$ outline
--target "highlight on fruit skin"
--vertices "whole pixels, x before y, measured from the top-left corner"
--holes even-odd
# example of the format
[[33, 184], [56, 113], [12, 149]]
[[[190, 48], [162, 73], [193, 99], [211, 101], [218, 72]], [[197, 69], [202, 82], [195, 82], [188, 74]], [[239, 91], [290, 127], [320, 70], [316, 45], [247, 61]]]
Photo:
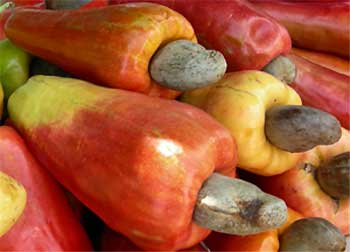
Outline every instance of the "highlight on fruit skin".
[[319, 252], [320, 251], [327, 251], [340, 252], [345, 250], [346, 242], [345, 237], [338, 228], [328, 221], [324, 219], [320, 218], [313, 217], [311, 218], [304, 218], [296, 221], [289, 226], [285, 232], [281, 235], [280, 240], [280, 252], [298, 251], [302, 252], [307, 251]]
[[27, 196], [24, 187], [11, 177], [0, 171], [0, 237], [4, 235], [16, 222], [21, 215], [25, 207], [26, 203]]

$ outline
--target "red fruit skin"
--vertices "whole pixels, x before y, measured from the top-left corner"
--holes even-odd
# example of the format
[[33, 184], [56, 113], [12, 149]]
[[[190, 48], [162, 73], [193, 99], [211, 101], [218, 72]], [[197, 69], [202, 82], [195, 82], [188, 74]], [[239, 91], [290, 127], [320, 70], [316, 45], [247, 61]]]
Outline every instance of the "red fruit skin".
[[5, 29], [7, 37], [16, 45], [32, 54], [55, 64], [68, 72], [97, 84], [148, 94], [152, 96], [160, 95], [165, 98], [176, 98], [181, 92], [160, 87], [152, 80], [148, 70], [148, 65], [156, 50], [164, 44], [170, 41], [181, 39], [196, 41], [195, 35], [192, 26], [184, 17], [172, 10], [160, 5], [138, 3], [138, 4], [119, 6], [110, 6], [80, 10], [63, 10], [59, 11], [45, 10], [16, 9], [6, 23]]
[[[60, 81], [56, 86], [52, 85], [47, 91], [69, 107], [70, 120], [64, 116], [55, 116], [56, 107], [52, 112], [53, 106], [38, 106], [37, 115], [49, 115], [59, 124], [40, 121], [46, 116], [37, 117], [38, 123], [32, 127], [21, 126], [21, 119], [13, 122], [24, 136], [32, 151], [39, 160], [53, 175], [60, 182], [91, 210], [99, 216], [110, 228], [125, 235], [140, 248], [151, 250], [178, 250], [190, 247], [200, 242], [209, 234], [210, 230], [200, 227], [193, 222], [192, 217], [198, 193], [205, 180], [215, 171], [232, 176], [237, 160], [236, 146], [233, 138], [227, 130], [206, 113], [192, 106], [178, 102], [157, 98], [152, 98], [138, 93], [115, 89], [107, 89], [76, 80], [53, 77], [36, 76], [31, 79], [33, 85], [27, 85], [30, 97], [30, 88], [39, 88], [39, 93], [50, 86], [43, 85], [44, 81], [50, 85], [50, 79]], [[75, 82], [81, 83], [79, 91], [71, 90]], [[83, 89], [89, 90], [90, 98], [82, 96]], [[34, 96], [28, 98], [28, 102], [39, 100]], [[49, 103], [44, 96], [38, 102]], [[11, 100], [13, 105], [18, 102]], [[55, 87], [60, 91], [56, 92]]]
[[16, 7], [21, 6], [45, 6], [45, 0], [6, 0], [2, 2], [13, 2]]
[[240, 236], [234, 235], [230, 235], [221, 233], [213, 232], [205, 239], [205, 243], [211, 251], [225, 251], [232, 252], [230, 251], [245, 252], [249, 251], [254, 252], [278, 252], [279, 244], [278, 237], [278, 233], [276, 229], [268, 231], [253, 235]]
[[[0, 4], [2, 3], [9, 2], [9, 1], [13, 2], [16, 7], [22, 6], [41, 9], [46, 9], [45, 0], [8, 0], [1, 2], [0, 0]], [[4, 27], [7, 20], [10, 16], [11, 12], [12, 11], [8, 10], [1, 13], [0, 14], [0, 40], [7, 38], [4, 32]], [[91, 0], [90, 2], [80, 7], [82, 8], [79, 9], [86, 9], [100, 7], [107, 6], [108, 4], [108, 0]], [[170, 97], [174, 97], [174, 95], [170, 95]], [[168, 93], [164, 94], [168, 96]]]
[[248, 0], [253, 3], [261, 2], [265, 3], [280, 2], [290, 2], [292, 3], [299, 2], [303, 3], [308, 2], [317, 2], [315, 3], [323, 2], [348, 2], [348, 0]]
[[350, 123], [350, 77], [336, 72], [311, 62], [293, 54], [289, 54], [287, 58], [291, 59], [296, 66], [297, 70], [297, 75], [295, 81], [290, 85], [295, 89], [302, 99], [304, 105], [314, 107], [327, 112], [335, 116], [344, 128], [349, 129]]
[[0, 238], [0, 251], [92, 251], [92, 248], [85, 232], [74, 215], [72, 209], [70, 208], [61, 188], [46, 171], [38, 163], [33, 157], [16, 131], [10, 127], [6, 126], [0, 126], [0, 170], [11, 176], [23, 184], [27, 192], [27, 203], [23, 214], [10, 231]]
[[268, 1], [250, 1], [256, 6], [286, 27], [292, 39], [294, 46], [313, 50], [326, 52], [336, 54], [343, 57], [349, 58], [350, 54], [349, 43], [350, 45], [350, 39], [349, 35], [350, 31], [350, 16], [349, 18], [350, 5], [350, 1], [298, 2], [291, 2], [276, 1], [272, 2]]
[[312, 51], [296, 48], [292, 48], [291, 53], [291, 54], [296, 55], [314, 63], [344, 75], [350, 76], [350, 64], [349, 60], [333, 55], [319, 52]]
[[128, 239], [124, 236], [119, 233], [115, 232], [112, 230], [106, 227], [103, 231], [100, 238], [100, 242], [98, 250], [101, 251], [144, 251], [138, 247], [134, 244]]
[[293, 168], [282, 174], [275, 176], [263, 178], [258, 183], [261, 188], [268, 193], [270, 193], [285, 200], [287, 204], [295, 209], [306, 217], [319, 217], [324, 218], [336, 225], [344, 234], [348, 234], [350, 226], [348, 221], [350, 217], [349, 200], [341, 200], [338, 207], [330, 196], [323, 192], [313, 177], [306, 171], [300, 168]]
[[[1, 0], [0, 1], [0, 6], [2, 3], [11, 2], [9, 1], [13, 2], [16, 7], [23, 7], [29, 8], [27, 7], [38, 9], [44, 9], [46, 8], [45, 4], [45, 0], [7, 0], [2, 2]], [[11, 10], [6, 10], [0, 13], [0, 40], [5, 39], [6, 37], [4, 30], [5, 24], [11, 14]]]
[[79, 9], [85, 9], [94, 8], [107, 6], [109, 4], [109, 0], [91, 0], [90, 2], [80, 7]]
[[2, 40], [6, 38], [6, 36], [4, 32], [4, 28], [5, 24], [11, 13], [10, 10], [6, 10], [0, 13], [0, 40]]
[[[274, 58], [279, 55], [288, 53], [291, 48], [291, 40], [286, 29], [271, 18], [260, 12], [252, 5], [246, 1], [242, 0], [233, 0], [229, 1], [211, 0], [206, 1], [198, 0], [149, 0], [145, 2], [158, 3], [170, 7], [185, 16], [191, 23], [195, 30], [199, 43], [208, 48], [217, 50], [223, 53], [228, 64], [228, 71], [247, 70], [259, 70], [267, 64]], [[137, 2], [137, 0], [111, 0], [109, 4], [116, 4], [128, 2]]]

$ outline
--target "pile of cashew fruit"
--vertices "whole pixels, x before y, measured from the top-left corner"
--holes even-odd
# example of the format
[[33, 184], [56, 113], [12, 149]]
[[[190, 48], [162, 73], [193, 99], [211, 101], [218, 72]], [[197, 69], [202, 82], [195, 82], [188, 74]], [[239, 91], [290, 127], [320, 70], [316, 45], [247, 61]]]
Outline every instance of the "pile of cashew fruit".
[[350, 82], [349, 55], [350, 34], [349, 1], [331, 0], [229, 0], [0, 0], [0, 251], [194, 251], [199, 252], [222, 251], [284, 252], [295, 251], [349, 251], [350, 233], [350, 118]]

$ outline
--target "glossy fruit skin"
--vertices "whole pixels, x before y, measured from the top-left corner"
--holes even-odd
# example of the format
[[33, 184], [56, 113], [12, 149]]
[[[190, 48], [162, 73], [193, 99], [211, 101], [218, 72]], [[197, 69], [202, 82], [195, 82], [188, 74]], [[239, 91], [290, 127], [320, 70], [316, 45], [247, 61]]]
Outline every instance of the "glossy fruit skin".
[[301, 57], [318, 65], [320, 65], [324, 67], [344, 75], [350, 76], [350, 64], [349, 60], [345, 60], [345, 59], [338, 57], [334, 55], [318, 52], [307, 50], [292, 47], [291, 53], [297, 56]]
[[28, 53], [17, 47], [7, 39], [3, 39], [5, 40], [0, 41], [0, 56], [1, 54], [0, 63], [0, 81], [2, 85], [4, 92], [6, 102], [8, 98], [19, 86], [24, 84], [29, 78], [29, 68], [31, 57]]
[[220, 233], [212, 232], [209, 237], [204, 242], [211, 251], [241, 251], [264, 252], [278, 252], [279, 244], [278, 237], [278, 233], [276, 229], [272, 230], [261, 233], [254, 235], [241, 236], [233, 235], [229, 235]]
[[5, 29], [6, 34], [15, 44], [31, 53], [56, 65], [68, 72], [83, 79], [91, 81], [97, 84], [139, 92], [147, 94], [173, 98], [179, 95], [178, 91], [171, 90], [155, 85], [151, 79], [148, 70], [149, 63], [156, 50], [165, 43], [179, 39], [196, 40], [192, 26], [183, 16], [164, 6], [147, 3], [127, 4], [87, 9], [78, 11], [72, 10], [64, 10], [58, 11], [19, 9], [14, 11], [7, 23]]
[[2, 2], [11, 2], [9, 1], [13, 2], [16, 7], [21, 6], [45, 6], [45, 0], [2, 0]]
[[37, 162], [27, 148], [19, 135], [13, 128], [6, 126], [0, 126], [0, 170], [11, 176], [18, 181], [26, 188], [27, 194], [27, 205], [22, 215], [14, 226], [4, 236], [0, 238], [0, 251], [91, 251], [92, 248], [85, 232], [74, 215], [68, 204], [68, 202], [59, 186], [46, 171]]
[[349, 59], [349, 45], [350, 41], [349, 37], [350, 27], [349, 9], [350, 5], [348, 1], [344, 2], [340, 1], [335, 2], [313, 3], [275, 2], [260, 2], [250, 1], [255, 2], [254, 5], [262, 10], [286, 27], [292, 39], [294, 45], [298, 47], [335, 54]]
[[[41, 9], [45, 9], [45, 1], [43, 0], [0, 0], [0, 5], [9, 2], [15, 3], [14, 4], [15, 7], [20, 7]], [[4, 27], [7, 20], [11, 14], [11, 10], [9, 9], [3, 10], [5, 11], [0, 12], [0, 40], [5, 39], [6, 37], [4, 30]]]
[[314, 107], [334, 115], [339, 121], [343, 127], [349, 129], [350, 125], [350, 77], [336, 72], [311, 62], [293, 54], [289, 54], [288, 57], [297, 67], [297, 73], [295, 81], [290, 86], [295, 89], [302, 99], [304, 105]]
[[[288, 53], [291, 48], [291, 40], [286, 29], [265, 14], [258, 12], [256, 8], [246, 1], [242, 0], [233, 0], [229, 1], [211, 0], [207, 1], [197, 0], [147, 0], [147, 2], [153, 2], [168, 6], [181, 14], [190, 21], [195, 30], [199, 43], [210, 49], [214, 49], [223, 53], [228, 64], [228, 71], [247, 70], [258, 70], [262, 68], [278, 55]], [[138, 0], [111, 0], [109, 4], [115, 4], [129, 2], [135, 2]]]
[[301, 105], [301, 99], [294, 90], [271, 75], [260, 71], [248, 70], [243, 71], [228, 73], [218, 82], [207, 87], [186, 92], [181, 96], [181, 101], [199, 107], [211, 115], [229, 130], [236, 141], [238, 150], [238, 167], [256, 174], [267, 176], [279, 174], [295, 166], [299, 161], [304, 153], [291, 153], [278, 148], [268, 141], [265, 134], [265, 119], [266, 111], [275, 105]]
[[[235, 143], [229, 132], [206, 113], [189, 105], [158, 98], [153, 98], [133, 92], [96, 86], [80, 80], [45, 76], [34, 76], [10, 97], [8, 109], [13, 123], [25, 137], [33, 153], [52, 174], [81, 201], [100, 217], [109, 227], [125, 235], [138, 246], [144, 249], [165, 250], [177, 250], [193, 246], [205, 238], [211, 232], [196, 225], [191, 219], [199, 190], [204, 182], [215, 170], [227, 174], [232, 173], [236, 164], [237, 156]], [[31, 112], [25, 108], [37, 108]]]
[[[6, 38], [6, 36], [4, 32], [4, 27], [7, 20], [10, 15], [11, 14], [9, 10], [2, 10], [4, 11], [0, 12], [0, 40], [2, 40]], [[0, 6], [1, 8], [1, 4]]]
[[[319, 146], [307, 152], [303, 162], [296, 167], [291, 169], [280, 175], [269, 177], [260, 177], [257, 183], [263, 190], [285, 200], [288, 206], [294, 209], [304, 216], [307, 217], [320, 217], [326, 219], [335, 225], [345, 234], [349, 233], [350, 223], [347, 221], [350, 217], [350, 203], [349, 199], [342, 199], [337, 203], [327, 194], [321, 189], [311, 169], [316, 169], [322, 162], [336, 155], [349, 151], [350, 147], [350, 133], [344, 129], [341, 139], [335, 144], [327, 146]], [[311, 164], [314, 168], [310, 168]]]

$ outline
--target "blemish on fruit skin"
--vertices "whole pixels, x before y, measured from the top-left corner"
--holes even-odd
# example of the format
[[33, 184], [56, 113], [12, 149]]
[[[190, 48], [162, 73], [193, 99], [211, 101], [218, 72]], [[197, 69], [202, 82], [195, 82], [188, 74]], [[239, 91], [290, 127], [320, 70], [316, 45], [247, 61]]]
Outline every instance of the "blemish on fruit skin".
[[258, 84], [263, 84], [259, 78], [255, 78], [255, 80], [254, 78], [255, 82], [260, 83]]
[[134, 229], [133, 231], [132, 229], [132, 233], [136, 236], [140, 237], [144, 239], [149, 240], [156, 242], [162, 242], [163, 240], [163, 238], [159, 236], [151, 236], [147, 235], [142, 232], [138, 230]]

